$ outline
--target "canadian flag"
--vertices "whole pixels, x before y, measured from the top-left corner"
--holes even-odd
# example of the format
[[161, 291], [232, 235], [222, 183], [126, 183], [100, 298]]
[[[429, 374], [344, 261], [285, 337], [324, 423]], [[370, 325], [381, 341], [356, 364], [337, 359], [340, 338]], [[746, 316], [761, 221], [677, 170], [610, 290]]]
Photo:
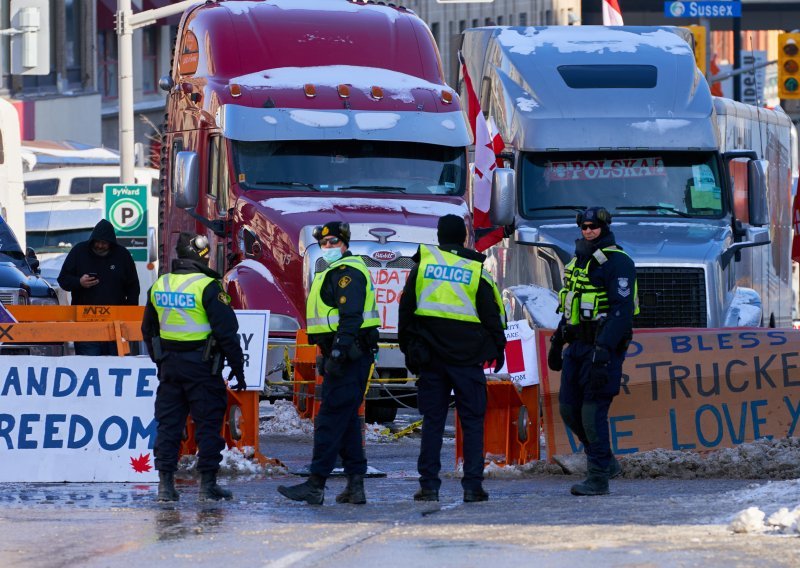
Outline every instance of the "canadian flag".
[[603, 24], [605, 26], [622, 26], [624, 25], [620, 7], [619, 6], [618, 0], [602, 0]]
[[792, 213], [793, 234], [791, 258], [796, 262], [800, 262], [800, 179], [798, 179], [796, 190], [796, 194], [793, 202]]
[[461, 65], [467, 96], [468, 119], [475, 135], [475, 148], [473, 182], [473, 226], [476, 232], [476, 249], [481, 252], [504, 238], [503, 228], [493, 228], [488, 215], [491, 197], [493, 172], [502, 162], [496, 156], [504, 149], [504, 144], [495, 124], [491, 120], [492, 132], [487, 121], [483, 118], [479, 100], [473, 87], [472, 81], [468, 73], [463, 55], [459, 51], [459, 58]]

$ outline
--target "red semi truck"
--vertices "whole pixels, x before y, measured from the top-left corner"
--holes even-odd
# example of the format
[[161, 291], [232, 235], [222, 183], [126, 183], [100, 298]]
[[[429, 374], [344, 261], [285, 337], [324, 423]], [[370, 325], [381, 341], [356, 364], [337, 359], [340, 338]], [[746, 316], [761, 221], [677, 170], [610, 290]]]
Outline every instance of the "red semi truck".
[[[191, 8], [181, 17], [171, 75], [160, 82], [168, 97], [162, 165], [163, 194], [160, 205], [161, 266], [168, 269], [180, 231], [204, 232], [212, 244], [211, 266], [224, 275], [224, 285], [237, 309], [270, 309], [270, 345], [293, 345], [296, 330], [305, 327], [305, 302], [313, 275], [327, 266], [312, 235], [313, 227], [335, 219], [351, 224], [351, 251], [363, 258], [371, 271], [382, 316], [382, 341], [395, 341], [399, 294], [412, 265], [411, 258], [420, 243], [435, 243], [438, 217], [453, 212], [471, 223], [468, 189], [467, 147], [472, 139], [455, 92], [444, 82], [439, 54], [430, 30], [411, 10], [392, 4], [346, 0], [256, 0], [207, 2]], [[368, 411], [372, 419], [393, 419], [398, 401], [413, 404], [413, 385], [380, 383], [368, 395]], [[384, 344], [376, 367], [379, 377], [408, 377], [401, 352]], [[269, 349], [268, 381], [286, 379], [283, 349]]]

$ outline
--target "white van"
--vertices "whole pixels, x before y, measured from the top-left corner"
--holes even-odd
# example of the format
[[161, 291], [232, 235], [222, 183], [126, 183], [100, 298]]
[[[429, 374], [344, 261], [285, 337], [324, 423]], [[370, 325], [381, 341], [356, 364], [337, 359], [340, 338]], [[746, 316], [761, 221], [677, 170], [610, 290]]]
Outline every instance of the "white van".
[[[25, 217], [28, 246], [34, 249], [40, 262], [41, 274], [55, 287], [59, 286], [56, 280], [67, 254], [74, 244], [88, 239], [96, 223], [105, 216], [103, 185], [119, 183], [119, 166], [78, 166], [36, 170], [24, 174], [25, 194]], [[148, 230], [148, 250], [147, 261], [136, 261], [136, 266], [140, 284], [139, 304], [144, 305], [147, 291], [158, 276], [157, 251], [157, 233], [159, 189], [158, 170], [151, 168], [135, 168], [136, 184], [147, 185], [150, 189], [147, 206]], [[68, 304], [68, 293], [56, 287], [61, 302]]]

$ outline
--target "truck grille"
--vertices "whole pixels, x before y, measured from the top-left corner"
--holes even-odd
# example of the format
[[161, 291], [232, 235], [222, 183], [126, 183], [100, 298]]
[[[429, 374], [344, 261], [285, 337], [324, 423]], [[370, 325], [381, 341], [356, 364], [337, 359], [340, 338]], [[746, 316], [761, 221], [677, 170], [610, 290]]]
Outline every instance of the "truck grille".
[[640, 314], [634, 318], [634, 328], [707, 327], [707, 305], [704, 269], [700, 268], [683, 268], [637, 267], [637, 277]]
[[20, 294], [19, 292], [19, 288], [0, 288], [0, 302], [5, 305], [16, 305], [21, 303], [19, 299]]

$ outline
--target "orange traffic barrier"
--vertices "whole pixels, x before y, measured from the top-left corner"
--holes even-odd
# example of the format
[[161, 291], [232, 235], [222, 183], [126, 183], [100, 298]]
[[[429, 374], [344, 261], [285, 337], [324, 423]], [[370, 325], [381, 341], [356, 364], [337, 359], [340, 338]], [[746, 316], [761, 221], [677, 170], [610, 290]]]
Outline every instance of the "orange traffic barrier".
[[318, 347], [309, 344], [307, 334], [303, 328], [297, 331], [296, 340], [295, 357], [292, 361], [293, 373], [293, 403], [300, 417], [313, 420], [319, 409], [319, 401], [317, 397], [321, 390], [316, 387], [321, 386], [322, 378], [317, 372], [317, 359], [319, 352]]
[[120, 355], [130, 354], [130, 342], [142, 340], [141, 325], [144, 308], [139, 306], [31, 306], [11, 305], [5, 307], [17, 319], [17, 323], [0, 324], [0, 340], [4, 343], [47, 343], [73, 341], [115, 341]]
[[[7, 343], [37, 343], [79, 341], [116, 341], [119, 355], [127, 355], [130, 351], [130, 342], [142, 340], [141, 326], [144, 310], [142, 306], [22, 306], [7, 306], [8, 311], [17, 319], [19, 323], [0, 324], [0, 341]], [[259, 391], [248, 391], [236, 392], [229, 389], [226, 413], [222, 433], [228, 447], [236, 447], [241, 450], [246, 446], [253, 447], [256, 459], [263, 464], [269, 460], [259, 452], [258, 438], [259, 412]], [[194, 438], [194, 426], [190, 416], [187, 420], [185, 438], [181, 448], [181, 455], [197, 453]]]
[[[539, 459], [539, 386], [535, 385], [519, 388], [510, 381], [488, 381], [487, 386], [487, 407], [484, 424], [484, 457], [487, 462], [492, 461], [499, 465], [520, 465]], [[456, 412], [456, 467], [463, 462], [463, 433]]]

